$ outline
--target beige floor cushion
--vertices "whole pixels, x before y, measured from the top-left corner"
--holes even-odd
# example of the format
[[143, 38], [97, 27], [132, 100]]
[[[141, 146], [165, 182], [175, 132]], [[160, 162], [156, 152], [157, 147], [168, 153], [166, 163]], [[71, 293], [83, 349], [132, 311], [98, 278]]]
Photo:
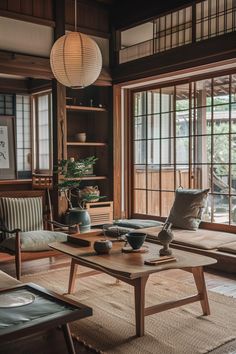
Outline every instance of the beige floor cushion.
[[[199, 229], [195, 231], [179, 229], [173, 229], [172, 230], [174, 234], [174, 238], [173, 243], [183, 244], [184, 245], [208, 250], [217, 249], [222, 246], [224, 246], [235, 241], [236, 243], [236, 235], [234, 234], [217, 231], [213, 231], [209, 230]], [[162, 227], [154, 227], [152, 228], [140, 229], [139, 232], [146, 232], [151, 239], [155, 239], [160, 231]]]

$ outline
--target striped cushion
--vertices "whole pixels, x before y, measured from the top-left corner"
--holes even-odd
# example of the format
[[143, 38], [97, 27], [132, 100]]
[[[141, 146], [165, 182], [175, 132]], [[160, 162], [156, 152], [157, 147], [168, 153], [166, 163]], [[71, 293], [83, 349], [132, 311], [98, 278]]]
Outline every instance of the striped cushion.
[[10, 198], [2, 197], [0, 200], [0, 216], [7, 228], [11, 230], [18, 228], [25, 232], [35, 230], [43, 230], [43, 218], [42, 197], [24, 198]]

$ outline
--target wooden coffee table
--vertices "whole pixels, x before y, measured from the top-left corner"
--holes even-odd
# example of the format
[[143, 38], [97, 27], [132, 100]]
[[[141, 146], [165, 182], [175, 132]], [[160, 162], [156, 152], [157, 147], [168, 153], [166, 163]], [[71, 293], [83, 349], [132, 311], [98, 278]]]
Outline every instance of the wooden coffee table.
[[[114, 242], [112, 250], [109, 255], [98, 255], [94, 252], [92, 244], [90, 247], [82, 247], [67, 242], [61, 243], [50, 243], [50, 247], [72, 257], [69, 281], [68, 293], [72, 293], [74, 290], [76, 275], [78, 265], [86, 266], [95, 270], [103, 272], [133, 286], [134, 287], [135, 301], [136, 335], [140, 337], [144, 335], [144, 317], [150, 315], [160, 312], [194, 302], [200, 301], [202, 309], [204, 315], [209, 315], [210, 311], [204, 276], [203, 267], [217, 262], [215, 259], [208, 257], [187, 252], [181, 250], [173, 249], [173, 254], [178, 261], [156, 265], [145, 265], [144, 260], [157, 257], [161, 246], [151, 243], [146, 243], [149, 249], [148, 253], [123, 253], [121, 250], [123, 246], [123, 242]], [[151, 274], [163, 271], [170, 269], [181, 269], [192, 273], [197, 287], [197, 294], [179, 300], [171, 301], [149, 307], [145, 307], [145, 287], [148, 279]], [[98, 235], [81, 234], [80, 236], [93, 242], [98, 239], [101, 239], [101, 231], [98, 231]]]

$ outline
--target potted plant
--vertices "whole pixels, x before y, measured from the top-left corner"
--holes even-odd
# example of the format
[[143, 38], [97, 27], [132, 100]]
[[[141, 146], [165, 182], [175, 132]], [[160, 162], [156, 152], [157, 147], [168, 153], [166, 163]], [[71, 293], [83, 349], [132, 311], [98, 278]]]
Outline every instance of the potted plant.
[[[93, 194], [85, 195], [81, 198], [79, 198], [79, 188], [83, 177], [85, 177], [92, 173], [93, 166], [97, 160], [97, 158], [93, 156], [84, 159], [76, 160], [74, 158], [59, 160], [55, 170], [59, 175], [58, 190], [65, 195], [68, 203], [68, 210], [65, 216], [65, 222], [70, 225], [79, 224], [82, 232], [89, 230], [91, 222], [89, 214], [86, 208], [86, 203], [92, 201], [96, 198], [104, 198], [102, 197], [98, 197], [97, 194]], [[78, 207], [73, 207], [72, 201], [72, 197], [77, 198]]]

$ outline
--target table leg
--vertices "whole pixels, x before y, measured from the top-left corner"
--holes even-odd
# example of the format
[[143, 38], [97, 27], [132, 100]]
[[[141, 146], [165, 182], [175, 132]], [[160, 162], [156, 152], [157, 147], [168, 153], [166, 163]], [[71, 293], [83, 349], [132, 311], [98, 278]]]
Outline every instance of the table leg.
[[70, 294], [74, 292], [75, 281], [76, 279], [76, 274], [78, 266], [78, 264], [75, 259], [72, 258], [71, 261], [70, 273], [69, 278], [68, 290], [68, 294]]
[[144, 276], [146, 277], [142, 277], [135, 279], [134, 283], [135, 303], [135, 310], [136, 330], [136, 335], [141, 338], [144, 334], [144, 330], [145, 322], [144, 324], [145, 318], [144, 320], [145, 314], [144, 315], [145, 309], [145, 289], [146, 283], [148, 279], [148, 276]]
[[64, 336], [68, 351], [68, 354], [76, 354], [73, 342], [70, 331], [69, 326], [70, 325], [66, 324], [61, 326], [63, 331]]
[[210, 315], [210, 310], [206, 287], [205, 280], [204, 276], [203, 267], [195, 267], [193, 268], [192, 269], [192, 274], [193, 274], [196, 285], [198, 292], [201, 297], [201, 301], [200, 299], [202, 309], [204, 315]]

